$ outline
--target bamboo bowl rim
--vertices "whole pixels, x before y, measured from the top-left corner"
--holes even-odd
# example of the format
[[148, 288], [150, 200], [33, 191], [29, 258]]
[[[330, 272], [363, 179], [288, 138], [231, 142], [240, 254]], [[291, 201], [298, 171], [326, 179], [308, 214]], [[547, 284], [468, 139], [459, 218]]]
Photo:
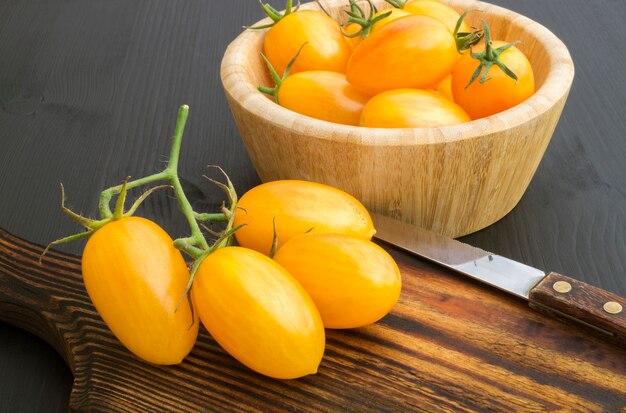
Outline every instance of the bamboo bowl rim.
[[[481, 10], [485, 16], [497, 16], [521, 26], [528, 35], [535, 38], [549, 53], [549, 70], [542, 84], [529, 99], [505, 111], [483, 118], [457, 125], [429, 128], [371, 128], [338, 124], [305, 116], [282, 107], [257, 90], [257, 85], [252, 83], [245, 63], [250, 49], [255, 47], [265, 34], [265, 30], [244, 30], [228, 47], [221, 62], [221, 78], [225, 92], [240, 104], [244, 110], [261, 118], [269, 119], [276, 127], [298, 131], [305, 135], [315, 134], [316, 138], [368, 146], [387, 146], [426, 145], [446, 143], [477, 138], [515, 128], [541, 115], [549, 110], [569, 92], [574, 76], [574, 65], [568, 49], [562, 41], [546, 27], [525, 16], [505, 8], [481, 1], [453, 0], [444, 0], [445, 3], [458, 10], [470, 9]], [[331, 9], [344, 6], [345, 0], [325, 0], [323, 5]], [[317, 7], [313, 1], [302, 5], [301, 9], [313, 9]], [[270, 23], [269, 17], [259, 21], [255, 25]]]

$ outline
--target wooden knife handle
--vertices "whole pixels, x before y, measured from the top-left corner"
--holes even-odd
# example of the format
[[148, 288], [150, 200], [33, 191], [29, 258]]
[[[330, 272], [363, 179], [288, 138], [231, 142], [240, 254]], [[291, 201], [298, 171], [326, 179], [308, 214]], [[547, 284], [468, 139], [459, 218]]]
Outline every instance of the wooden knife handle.
[[596, 287], [557, 273], [551, 273], [530, 291], [529, 298], [529, 304], [531, 308], [558, 318], [577, 322], [604, 334], [606, 338], [621, 345], [626, 347], [626, 299]]

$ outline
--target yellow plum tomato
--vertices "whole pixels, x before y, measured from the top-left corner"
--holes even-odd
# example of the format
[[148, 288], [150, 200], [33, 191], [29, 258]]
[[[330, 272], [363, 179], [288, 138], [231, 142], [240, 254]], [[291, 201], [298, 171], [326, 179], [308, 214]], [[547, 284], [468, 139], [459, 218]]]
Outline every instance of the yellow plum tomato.
[[[467, 86], [480, 62], [472, 57], [469, 51], [464, 52], [452, 72], [451, 88], [454, 101], [464, 109], [473, 120], [495, 114], [510, 108], [526, 100], [534, 94], [535, 88], [533, 70], [529, 61], [521, 50], [513, 45], [499, 54], [499, 60], [517, 76], [517, 81], [505, 73], [497, 64], [493, 64], [489, 69], [484, 82], [477, 79]], [[484, 51], [486, 45], [482, 42], [471, 50], [476, 53]], [[492, 41], [492, 48], [497, 49], [507, 44], [501, 41]]]
[[433, 17], [418, 15], [411, 15], [394, 20], [374, 32], [360, 43], [351, 56], [346, 71], [347, 80], [358, 89], [365, 93], [373, 95], [388, 90], [402, 88], [425, 88], [437, 83], [450, 73], [458, 55], [454, 36], [443, 23]]
[[197, 338], [198, 322], [192, 323], [191, 307], [184, 301], [176, 311], [179, 300], [183, 297], [190, 274], [181, 253], [173, 245], [173, 241], [165, 231], [152, 221], [138, 217], [125, 217], [114, 221], [95, 231], [87, 243], [82, 258], [82, 271], [85, 287], [99, 314], [117, 338], [132, 352], [140, 358], [150, 363], [167, 365], [180, 363], [191, 350]]
[[359, 118], [365, 103], [369, 100], [369, 96], [360, 92], [347, 82], [344, 74], [330, 71], [305, 71], [288, 76], [282, 83], [278, 91], [278, 103], [282, 106], [295, 112], [318, 119], [336, 123], [356, 126], [359, 122]]
[[311, 298], [303, 288], [285, 269], [270, 258], [253, 250], [240, 247], [224, 247], [208, 255], [201, 263], [197, 271], [192, 292], [196, 302], [201, 321], [213, 337], [229, 354], [254, 371], [273, 378], [290, 379], [316, 373], [324, 353], [325, 333], [320, 315]]
[[375, 232], [371, 218], [367, 210], [357, 199], [345, 192], [333, 187], [319, 183], [297, 180], [278, 180], [256, 186], [244, 194], [239, 201], [234, 218], [234, 226], [245, 225], [234, 233], [239, 245], [267, 254], [271, 251], [275, 224], [278, 243], [278, 248], [294, 236], [310, 232], [324, 232], [343, 233], [369, 240]]
[[293, 59], [302, 47], [302, 51], [291, 68], [290, 73], [308, 70], [326, 70], [340, 72], [344, 72], [350, 53], [350, 49], [337, 23], [321, 11], [313, 10], [303, 10], [289, 13], [267, 31], [264, 41], [264, 54], [281, 77], [289, 62]]
[[451, 87], [451, 79], [452, 77], [450, 73], [448, 76], [447, 76], [441, 81], [436, 85], [432, 88], [435, 90], [448, 99], [448, 100], [453, 101], [453, 99]]
[[471, 120], [464, 110], [438, 92], [415, 89], [397, 89], [378, 94], [368, 101], [361, 114], [361, 126], [380, 128], [413, 128], [436, 127], [459, 124]]
[[[372, 32], [381, 28], [387, 24], [399, 18], [411, 15], [412, 14], [401, 9], [391, 8], [378, 11], [371, 18], [375, 19], [383, 14], [389, 13], [388, 15], [375, 22], [366, 33], [355, 37], [350, 37], [346, 36], [346, 40], [352, 50], [354, 50], [363, 39], [369, 36]], [[351, 35], [358, 33], [362, 28], [362, 26], [356, 23], [351, 23], [344, 27], [344, 33]]]
[[[426, 15], [435, 18], [445, 24], [451, 32], [454, 32], [457, 22], [461, 15], [458, 13], [451, 7], [438, 1], [428, 0], [421, 0], [419, 1], [413, 1], [406, 4], [402, 10], [411, 14], [418, 15]], [[458, 32], [469, 32], [470, 30], [469, 26], [464, 22], [462, 22]]]
[[325, 234], [320, 233], [302, 235], [293, 238], [282, 246], [273, 258], [291, 273], [302, 285], [311, 296], [320, 312], [325, 328], [356, 328], [376, 322], [387, 314], [398, 300], [401, 289], [401, 277], [398, 267], [392, 257], [381, 247], [370, 241], [341, 234]]

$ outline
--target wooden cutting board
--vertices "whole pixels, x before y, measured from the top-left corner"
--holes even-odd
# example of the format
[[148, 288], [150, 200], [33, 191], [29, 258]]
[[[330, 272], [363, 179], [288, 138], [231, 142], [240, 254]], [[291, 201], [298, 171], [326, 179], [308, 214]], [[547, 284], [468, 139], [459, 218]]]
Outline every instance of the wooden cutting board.
[[400, 264], [403, 280], [403, 292], [393, 312], [374, 325], [352, 330], [327, 330], [327, 348], [318, 373], [301, 379], [285, 381], [267, 378], [253, 372], [232, 358], [202, 329], [194, 349], [181, 365], [163, 367], [144, 363], [128, 352], [107, 328], [90, 302], [81, 279], [79, 257], [52, 251], [39, 262], [42, 247], [26, 241], [0, 230], [0, 319], [35, 333], [53, 346], [66, 360], [75, 378], [69, 410], [130, 412], [279, 411], [388, 412], [412, 411], [455, 412], [484, 411], [513, 412], [609, 412], [626, 411], [626, 349], [615, 347], [585, 333], [533, 312], [523, 302], [395, 251], [391, 251]]

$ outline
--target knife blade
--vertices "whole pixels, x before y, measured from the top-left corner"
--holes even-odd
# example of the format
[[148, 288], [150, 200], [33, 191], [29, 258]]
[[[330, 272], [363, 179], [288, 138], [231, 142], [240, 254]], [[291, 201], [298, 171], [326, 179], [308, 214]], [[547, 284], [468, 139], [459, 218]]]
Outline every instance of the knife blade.
[[555, 272], [547, 273], [538, 269], [421, 228], [416, 225], [404, 222], [375, 213], [370, 213], [376, 230], [375, 238], [426, 259], [437, 264], [496, 288], [507, 293], [527, 301], [533, 309], [564, 321], [570, 321], [589, 328], [619, 345], [626, 346], [626, 299], [604, 290]]

